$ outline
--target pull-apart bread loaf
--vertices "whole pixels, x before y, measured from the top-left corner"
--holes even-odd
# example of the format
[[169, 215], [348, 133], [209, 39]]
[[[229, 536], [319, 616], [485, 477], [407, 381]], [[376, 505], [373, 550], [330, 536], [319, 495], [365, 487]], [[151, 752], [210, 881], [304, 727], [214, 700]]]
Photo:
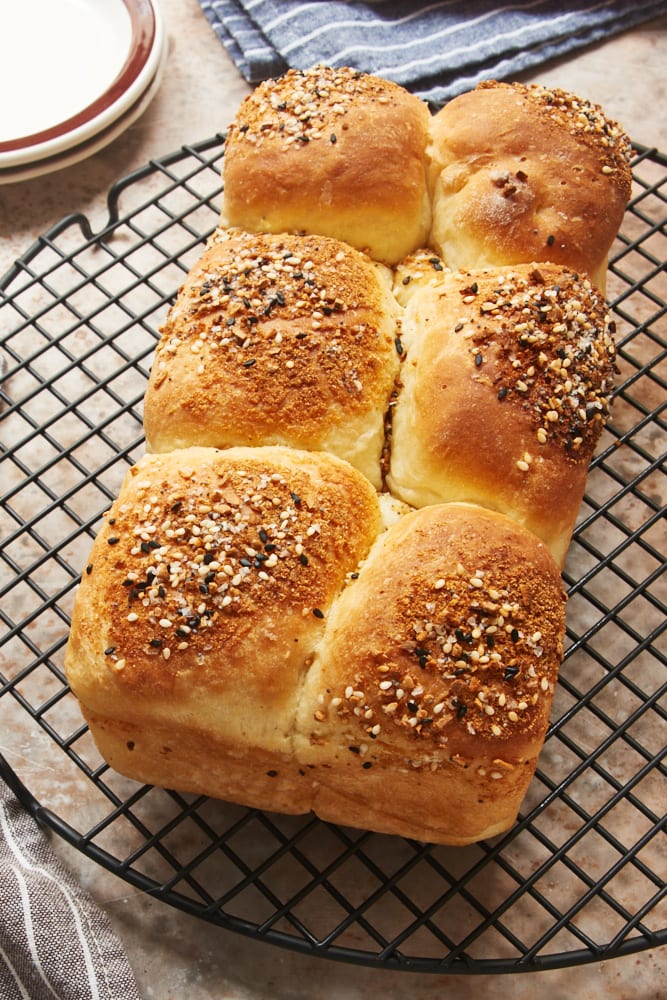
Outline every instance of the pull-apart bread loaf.
[[380, 464], [384, 441], [384, 419], [400, 366], [395, 344], [400, 311], [391, 291], [391, 272], [342, 242], [322, 237], [258, 234], [220, 229], [188, 276], [163, 329], [145, 397], [144, 422], [148, 449], [159, 452], [192, 445], [220, 446], [277, 444], [330, 452], [353, 463], [378, 489], [381, 485]]
[[549, 260], [587, 273], [598, 287], [605, 290], [608, 253], [619, 228], [631, 190], [630, 144], [625, 133], [594, 104], [565, 91], [541, 86], [487, 82], [447, 103], [433, 118], [430, 168], [433, 220], [430, 243], [453, 269]]
[[66, 673], [101, 753], [115, 770], [141, 781], [291, 814], [312, 811], [326, 820], [447, 844], [464, 844], [502, 833], [514, 823], [544, 741], [564, 643], [564, 595], [560, 574], [613, 384], [614, 345], [602, 295], [605, 261], [629, 192], [628, 142], [598, 108], [559, 91], [495, 84], [458, 98], [436, 115], [400, 86], [353, 70], [316, 67], [261, 84], [240, 108], [226, 141], [221, 223], [183, 283], [163, 326], [145, 398], [146, 453], [128, 473], [97, 537], [77, 594], [66, 656]]
[[333, 69], [321, 66], [306, 70], [291, 70], [278, 79], [261, 83], [244, 101], [228, 132], [225, 146], [223, 224], [252, 231], [317, 233], [344, 241], [391, 266], [426, 242], [430, 226], [430, 205], [426, 174], [426, 151], [431, 116], [426, 104], [400, 86], [380, 78], [348, 68]]

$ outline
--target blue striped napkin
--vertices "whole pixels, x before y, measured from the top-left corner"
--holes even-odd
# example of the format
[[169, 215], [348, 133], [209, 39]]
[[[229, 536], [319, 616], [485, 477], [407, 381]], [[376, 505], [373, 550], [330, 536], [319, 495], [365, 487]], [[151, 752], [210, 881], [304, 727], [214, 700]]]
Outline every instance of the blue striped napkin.
[[346, 65], [396, 81], [437, 106], [486, 79], [507, 79], [536, 66], [666, 13], [667, 3], [662, 0], [582, 0], [565, 4], [544, 0], [529, 0], [504, 4], [478, 0], [462, 3], [447, 0], [435, 3], [380, 0], [373, 2], [301, 2], [286, 0], [198, 0], [205, 14], [245, 79], [252, 84], [283, 73], [290, 67], [304, 69], [321, 62], [335, 67]]
[[137, 986], [120, 941], [113, 932], [107, 917], [58, 859], [38, 826], [0, 778], [0, 999], [5, 1000], [141, 1000]]

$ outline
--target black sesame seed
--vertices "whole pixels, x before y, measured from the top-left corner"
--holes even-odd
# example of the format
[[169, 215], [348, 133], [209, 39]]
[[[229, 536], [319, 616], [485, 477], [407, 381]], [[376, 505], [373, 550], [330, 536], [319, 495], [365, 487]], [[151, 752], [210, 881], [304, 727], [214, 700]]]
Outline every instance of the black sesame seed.
[[301, 504], [301, 499], [299, 495], [293, 492], [289, 492], [292, 500], [297, 507]]
[[162, 646], [162, 640], [159, 638], [154, 638], [149, 641], [149, 645], [154, 648], [161, 648]]
[[252, 358], [243, 363], [243, 367], [245, 368], [249, 368], [253, 367], [256, 363], [256, 359]]
[[481, 353], [477, 353], [475, 357], [475, 365], [476, 367], [480, 367], [482, 365], [483, 361], [483, 357]]
[[497, 394], [498, 401], [502, 401], [507, 395], [507, 391], [508, 393], [507, 387], [502, 386], [499, 390]]
[[129, 751], [133, 750], [135, 746], [135, 742], [131, 740], [126, 741], [126, 746]]
[[395, 347], [397, 352], [399, 356], [402, 356], [404, 352], [403, 344], [400, 338], [396, 337], [394, 341]]
[[110, 646], [104, 651], [104, 655], [107, 656], [113, 655], [115, 652], [116, 647], [114, 646]]
[[120, 540], [120, 538], [115, 536], [107, 539], [108, 544], [113, 546], [113, 545], [117, 544]]
[[411, 282], [412, 278], [408, 275], [409, 276], [404, 277], [402, 281], [402, 285], [406, 286]]
[[318, 608], [314, 608], [313, 611], [314, 616], [319, 619], [323, 619], [324, 617], [324, 613]]
[[513, 665], [505, 667], [504, 675], [504, 679], [508, 680], [512, 679], [518, 674], [519, 670], [518, 666]]
[[355, 754], [359, 754], [361, 749], [357, 746], [348, 746], [348, 750], [353, 753]]
[[454, 328], [454, 332], [456, 333], [460, 332], [463, 328], [464, 327], [464, 323], [462, 322], [458, 322]]
[[142, 541], [140, 545], [140, 547], [141, 551], [145, 554], [149, 554], [151, 550], [150, 549], [148, 542], [144, 541]]
[[418, 711], [419, 706], [413, 701], [408, 701], [407, 703], [407, 707], [410, 712], [415, 713]]
[[259, 530], [259, 536], [260, 540], [263, 544], [267, 542], [269, 537], [265, 529], [263, 529], [263, 528]]
[[463, 719], [467, 713], [468, 709], [466, 705], [460, 702], [457, 708], [457, 719]]
[[86, 566], [86, 570], [85, 571], [87, 575], [91, 575], [93, 568], [93, 564], [91, 563]]
[[547, 239], [547, 243], [550, 247], [551, 246], [553, 245], [555, 241], [555, 237], [553, 235], [549, 235]]
[[252, 562], [249, 558], [243, 557], [239, 560], [240, 565], [244, 567], [248, 568], [252, 567]]
[[212, 562], [214, 561], [215, 557], [213, 553], [209, 552], [208, 552], [203, 556], [203, 561], [204, 565], [208, 565]]
[[299, 557], [300, 563], [304, 566], [308, 566], [309, 562], [308, 558], [305, 553], [301, 553]]
[[331, 133], [330, 138], [329, 136], [331, 144], [336, 144], [337, 140], [337, 135], [336, 137], [335, 133]]
[[174, 502], [171, 507], [171, 512], [175, 512], [179, 511], [182, 505], [182, 501], [179, 500]]
[[510, 636], [513, 642], [518, 642], [520, 637], [517, 629], [513, 628], [510, 633]]
[[276, 770], [270, 770], [266, 772], [266, 773], [268, 777], [273, 778], [277, 777], [278, 773]]
[[435, 257], [434, 258], [430, 258], [429, 262], [432, 266], [434, 270], [439, 271], [443, 271], [442, 263], [439, 258]]
[[372, 762], [367, 761], [362, 764], [362, 768], [365, 769], [370, 769], [372, 766]]

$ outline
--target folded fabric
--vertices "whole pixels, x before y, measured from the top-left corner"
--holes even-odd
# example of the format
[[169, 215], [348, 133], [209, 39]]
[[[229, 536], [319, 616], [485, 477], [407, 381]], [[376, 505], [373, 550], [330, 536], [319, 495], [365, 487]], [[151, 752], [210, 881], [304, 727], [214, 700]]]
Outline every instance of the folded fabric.
[[0, 998], [6, 1000], [140, 1000], [140, 994], [121, 943], [113, 932], [107, 917], [56, 856], [39, 827], [0, 778]]
[[667, 3], [662, 0], [615, 0], [562, 3], [540, 0], [500, 4], [481, 0], [469, 2], [354, 2], [341, 1], [301, 3], [294, 0], [198, 0], [204, 13], [245, 79], [252, 84], [284, 72], [290, 67], [304, 69], [321, 62], [333, 66], [346, 65], [396, 81], [436, 106], [490, 78], [505, 79], [666, 13]]

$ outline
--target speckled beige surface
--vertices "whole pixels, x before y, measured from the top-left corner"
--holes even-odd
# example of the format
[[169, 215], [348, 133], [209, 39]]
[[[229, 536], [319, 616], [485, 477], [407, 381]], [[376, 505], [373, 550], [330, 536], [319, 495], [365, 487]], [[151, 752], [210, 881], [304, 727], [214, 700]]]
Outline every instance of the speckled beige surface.
[[[108, 913], [126, 948], [145, 1000], [311, 1000], [364, 1000], [377, 997], [422, 1000], [482, 998], [529, 1000], [537, 996], [565, 1000], [584, 995], [615, 1000], [663, 1000], [667, 995], [667, 953], [662, 950], [575, 969], [499, 977], [438, 976], [383, 972], [304, 957], [219, 930], [141, 894], [55, 838], [54, 847]], [[248, 88], [229, 61], [194, 0], [160, 0], [169, 36], [169, 58], [161, 88], [147, 112], [115, 143], [88, 160], [54, 175], [0, 187], [0, 275], [43, 231], [72, 211], [86, 213], [95, 229], [106, 219], [106, 194], [112, 182], [151, 159], [224, 130]], [[599, 103], [624, 124], [635, 141], [667, 151], [667, 79], [664, 69], [667, 18], [663, 19], [525, 77], [570, 89]], [[24, 732], [1, 732], [0, 745], [11, 761], [25, 755], [32, 760], [29, 773], [35, 794], [54, 781], [52, 762], [29, 745]]]

